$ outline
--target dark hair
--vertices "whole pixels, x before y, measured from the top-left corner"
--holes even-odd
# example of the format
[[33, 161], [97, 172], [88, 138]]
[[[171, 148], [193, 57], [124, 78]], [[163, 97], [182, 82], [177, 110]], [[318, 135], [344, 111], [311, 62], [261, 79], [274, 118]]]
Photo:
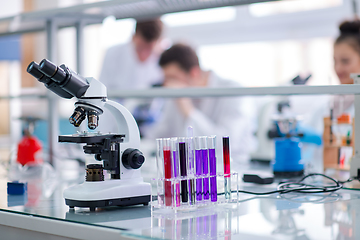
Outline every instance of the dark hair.
[[145, 41], [150, 42], [157, 40], [161, 37], [163, 28], [163, 24], [161, 20], [158, 18], [154, 19], [145, 21], [137, 21], [135, 29], [135, 34], [139, 34], [140, 36], [144, 38]]
[[346, 21], [340, 24], [339, 28], [340, 32], [340, 36], [336, 39], [335, 44], [337, 44], [345, 42], [349, 44], [355, 50], [360, 54], [360, 20], [356, 20], [352, 21]]
[[163, 67], [168, 64], [173, 63], [177, 63], [181, 68], [187, 72], [189, 72], [193, 67], [198, 66], [199, 66], [199, 62], [198, 57], [195, 51], [189, 46], [182, 44], [175, 44], [170, 48], [162, 53], [162, 54], [159, 61], [159, 66]]

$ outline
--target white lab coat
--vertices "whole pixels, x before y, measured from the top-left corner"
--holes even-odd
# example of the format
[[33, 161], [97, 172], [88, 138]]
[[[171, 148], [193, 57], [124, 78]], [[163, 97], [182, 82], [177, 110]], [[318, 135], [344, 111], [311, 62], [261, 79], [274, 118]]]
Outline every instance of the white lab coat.
[[[161, 83], [163, 80], [163, 75], [162, 70], [158, 64], [159, 56], [154, 53], [144, 62], [140, 62], [137, 57], [133, 43], [129, 41], [129, 43], [114, 46], [108, 49], [105, 56], [101, 73], [99, 79], [107, 88], [112, 90], [121, 89], [140, 89], [149, 88], [154, 84]], [[98, 130], [102, 132], [118, 132], [118, 130], [115, 123], [116, 119], [114, 119], [110, 113], [105, 112], [100, 118]], [[140, 105], [152, 101], [147, 99], [131, 99], [121, 100], [116, 100], [126, 107], [129, 111], [133, 113], [135, 108]]]
[[[204, 136], [217, 135], [217, 143], [218, 155], [222, 155], [222, 136], [230, 136], [230, 141], [231, 153], [234, 158], [249, 159], [249, 152], [253, 149], [254, 139], [252, 120], [253, 118], [251, 111], [252, 107], [250, 99], [237, 97], [213, 97], [211, 98], [192, 99], [196, 109], [187, 119], [182, 114], [176, 103], [176, 99], [167, 100], [164, 107], [162, 116], [157, 124], [147, 131], [146, 137], [153, 139], [163, 137], [177, 137], [186, 136], [188, 126], [192, 126], [194, 131], [194, 136]], [[212, 88], [231, 87], [240, 87], [239, 83], [229, 80], [222, 79], [211, 72], [209, 76], [209, 80], [208, 87]], [[218, 153], [220, 149], [221, 154]]]
[[137, 57], [133, 43], [129, 41], [129, 43], [114, 46], [108, 49], [105, 56], [102, 69], [99, 80], [105, 84], [108, 89], [141, 89], [151, 87], [151, 85], [162, 82], [163, 78], [162, 70], [158, 64], [159, 57], [154, 53], [144, 62], [140, 62]]

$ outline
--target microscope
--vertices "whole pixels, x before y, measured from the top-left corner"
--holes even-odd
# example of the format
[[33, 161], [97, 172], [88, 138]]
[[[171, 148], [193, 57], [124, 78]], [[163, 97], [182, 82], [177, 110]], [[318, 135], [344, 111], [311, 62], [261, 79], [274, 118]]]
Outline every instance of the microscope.
[[[50, 90], [59, 96], [68, 99], [75, 97], [79, 100], [75, 103], [75, 109], [68, 121], [73, 125], [78, 128], [87, 117], [88, 128], [92, 130], [98, 128], [99, 117], [104, 111], [108, 111], [115, 117], [118, 130], [122, 134], [106, 134], [86, 132], [70, 135], [59, 136], [59, 142], [75, 143], [84, 144], [83, 149], [86, 154], [94, 154], [96, 160], [104, 162], [101, 164], [91, 164], [87, 165], [85, 182], [79, 185], [70, 187], [64, 191], [63, 195], [65, 199], [65, 203], [72, 209], [75, 207], [88, 207], [93, 212], [97, 207], [120, 206], [124, 206], [141, 204], [148, 205], [151, 194], [151, 185], [143, 181], [141, 176], [140, 169], [145, 160], [142, 152], [138, 150], [140, 143], [140, 136], [137, 124], [133, 116], [125, 107], [118, 103], [108, 100], [106, 87], [99, 81], [93, 78], [85, 78], [74, 72], [64, 65], [58, 66], [44, 58], [39, 64], [32, 62], [28, 66], [27, 71]], [[105, 181], [103, 169], [109, 171], [111, 175], [111, 179]]]

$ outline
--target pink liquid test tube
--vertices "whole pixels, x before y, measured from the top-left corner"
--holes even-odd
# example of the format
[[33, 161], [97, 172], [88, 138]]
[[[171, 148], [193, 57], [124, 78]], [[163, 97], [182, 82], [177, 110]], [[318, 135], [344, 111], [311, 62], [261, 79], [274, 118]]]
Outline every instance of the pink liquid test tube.
[[195, 172], [195, 176], [199, 178], [196, 179], [196, 201], [202, 201], [203, 197], [202, 181], [201, 177], [203, 172], [203, 169], [202, 162], [203, 164], [201, 146], [200, 141], [200, 137], [195, 137], [195, 168], [196, 168]]
[[215, 152], [216, 146], [216, 136], [210, 136], [208, 139], [209, 155], [210, 175], [210, 188], [211, 202], [216, 202], [217, 200], [217, 186], [216, 173], [217, 175], [216, 168], [216, 150]]
[[224, 170], [224, 181], [225, 197], [226, 199], [230, 199], [231, 197], [231, 185], [230, 166], [230, 153], [229, 138], [228, 136], [224, 136], [223, 139], [223, 152]]
[[165, 181], [164, 185], [165, 195], [165, 205], [168, 206], [172, 206], [172, 202], [173, 197], [172, 186], [171, 178], [172, 176], [171, 157], [171, 153], [170, 138], [166, 138], [164, 139], [163, 140], [163, 145], [164, 165], [164, 171]]
[[[171, 138], [171, 144], [172, 170], [172, 178], [177, 179], [175, 178], [179, 178], [180, 174], [179, 159], [178, 140], [175, 136], [174, 138]], [[174, 198], [175, 196], [174, 204], [176, 207], [180, 206], [180, 182], [175, 182], [174, 187]]]

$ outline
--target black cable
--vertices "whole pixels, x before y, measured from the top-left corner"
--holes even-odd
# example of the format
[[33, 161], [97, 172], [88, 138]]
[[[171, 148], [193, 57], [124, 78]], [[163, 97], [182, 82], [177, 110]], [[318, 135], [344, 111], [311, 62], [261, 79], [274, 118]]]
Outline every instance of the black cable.
[[[296, 193], [312, 193], [310, 194], [319, 193], [329, 193], [337, 191], [343, 188], [343, 184], [349, 182], [360, 179], [357, 177], [352, 177], [345, 181], [339, 181], [329, 176], [319, 173], [312, 173], [305, 176], [301, 179], [299, 181], [295, 181], [283, 182], [278, 185], [277, 190], [270, 191], [266, 192], [255, 192], [240, 190], [237, 192], [242, 193], [256, 195], [269, 195], [279, 193], [277, 194]], [[328, 179], [335, 183], [334, 185], [315, 185], [304, 183], [304, 180], [310, 177], [314, 177], [315, 176], [320, 176]], [[224, 194], [223, 192], [218, 195]], [[235, 192], [237, 191], [232, 191]]]
[[[344, 188], [343, 184], [356, 180], [360, 181], [360, 177], [352, 177], [345, 181], [339, 181], [331, 177], [324, 174], [318, 173], [312, 173], [305, 176], [298, 181], [294, 181], [280, 182], [276, 190], [265, 192], [254, 192], [242, 190], [238, 191], [240, 193], [255, 195], [261, 196], [262, 195], [269, 195], [279, 193], [277, 194], [298, 193], [314, 194], [321, 193], [329, 193], [331, 194], [326, 196], [331, 196], [332, 193], [339, 190], [343, 188], [348, 190], [360, 190], [360, 189], [348, 188]], [[320, 176], [328, 179], [332, 181], [336, 185], [316, 185], [304, 183], [305, 179], [315, 176]], [[158, 196], [156, 195], [152, 195], [152, 201], [157, 200]], [[217, 194], [218, 195], [225, 195], [225, 191]], [[316, 200], [316, 202], [321, 202], [322, 200]], [[232, 191], [232, 193], [236, 193], [237, 191]], [[246, 199], [243, 201], [247, 201], [250, 199]]]

